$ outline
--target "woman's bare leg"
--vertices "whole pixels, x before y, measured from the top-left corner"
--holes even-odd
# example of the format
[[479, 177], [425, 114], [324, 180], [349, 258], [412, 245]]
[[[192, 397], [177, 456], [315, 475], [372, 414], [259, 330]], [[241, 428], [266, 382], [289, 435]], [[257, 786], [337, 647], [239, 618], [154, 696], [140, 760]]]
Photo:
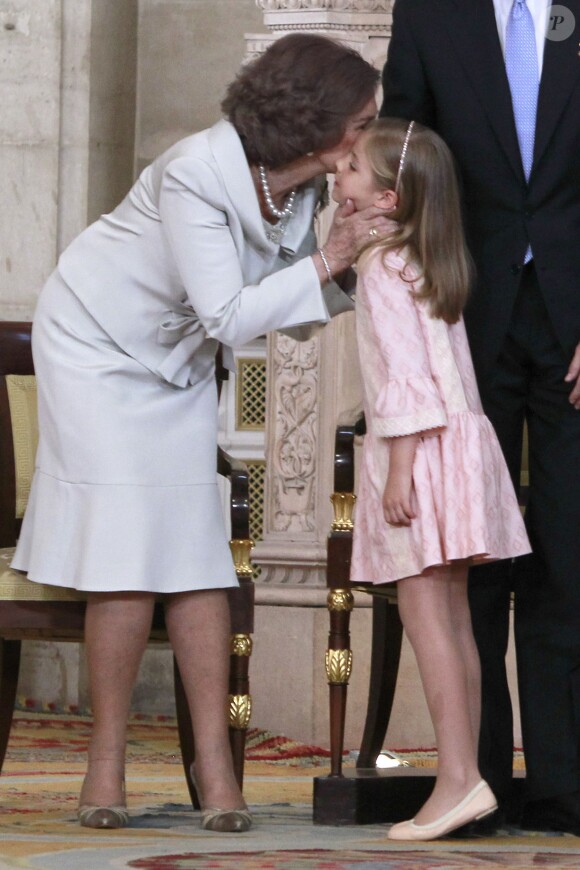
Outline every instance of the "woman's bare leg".
[[124, 782], [126, 733], [132, 690], [137, 676], [139, 665], [149, 637], [155, 596], [148, 593], [96, 593], [89, 596], [85, 621], [85, 634], [93, 724], [88, 755], [88, 768], [81, 792], [80, 805], [107, 806], [122, 805], [124, 801]]
[[166, 605], [166, 625], [180, 671], [190, 710], [195, 740], [195, 772], [204, 808], [232, 809], [246, 807], [235, 777], [228, 733], [228, 696], [230, 617], [226, 590], [217, 589], [171, 595]]
[[429, 574], [405, 579], [398, 582], [398, 601], [402, 622], [415, 654], [434, 728], [438, 752], [438, 773], [433, 793], [415, 817], [417, 824], [429, 824], [457, 805], [481, 779], [477, 763], [477, 749], [480, 708], [480, 676], [479, 661], [473, 636], [467, 598], [467, 570], [462, 564], [449, 568], [436, 569]]

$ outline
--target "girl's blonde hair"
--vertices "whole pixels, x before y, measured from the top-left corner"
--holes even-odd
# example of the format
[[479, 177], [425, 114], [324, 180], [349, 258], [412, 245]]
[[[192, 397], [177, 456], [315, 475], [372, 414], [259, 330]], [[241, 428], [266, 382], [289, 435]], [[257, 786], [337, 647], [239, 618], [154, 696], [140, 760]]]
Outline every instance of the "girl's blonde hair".
[[[418, 298], [428, 300], [432, 315], [451, 323], [457, 322], [466, 303], [474, 271], [463, 230], [458, 182], [453, 158], [447, 146], [436, 133], [414, 122], [397, 188], [399, 198], [396, 208], [387, 215], [399, 224], [395, 232], [366, 248], [365, 253], [379, 249], [386, 253], [407, 248], [423, 280], [423, 286], [417, 293]], [[391, 118], [383, 118], [372, 122], [365, 131], [364, 148], [378, 190], [396, 189], [402, 152], [409, 126], [407, 121]], [[405, 275], [403, 269], [402, 278], [413, 281]]]

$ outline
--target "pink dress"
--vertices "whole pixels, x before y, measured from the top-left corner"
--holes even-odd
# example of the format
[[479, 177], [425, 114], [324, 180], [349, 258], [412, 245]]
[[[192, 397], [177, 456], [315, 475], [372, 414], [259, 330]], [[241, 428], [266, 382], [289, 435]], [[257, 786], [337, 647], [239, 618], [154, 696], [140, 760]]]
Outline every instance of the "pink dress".
[[[418, 575], [429, 568], [465, 558], [475, 561], [510, 558], [531, 552], [517, 500], [495, 431], [482, 410], [463, 320], [453, 325], [430, 316], [427, 305], [414, 297], [414, 287], [399, 276], [406, 262], [399, 254], [389, 253], [386, 269], [379, 254], [371, 256], [359, 270], [356, 301], [357, 334], [364, 389], [364, 406], [367, 428], [362, 451], [351, 567], [351, 582], [383, 583]], [[421, 432], [413, 468], [413, 507], [417, 516], [407, 528], [389, 525], [383, 517], [382, 500], [389, 466], [390, 438]]]

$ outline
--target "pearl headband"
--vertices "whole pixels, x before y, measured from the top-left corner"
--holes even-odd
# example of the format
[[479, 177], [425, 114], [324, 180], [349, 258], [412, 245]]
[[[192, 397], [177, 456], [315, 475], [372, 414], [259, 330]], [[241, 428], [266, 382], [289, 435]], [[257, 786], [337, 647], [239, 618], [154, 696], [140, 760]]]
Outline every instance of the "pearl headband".
[[408, 126], [401, 154], [395, 186], [395, 192], [398, 192], [400, 181], [404, 167], [410, 138], [415, 122], [416, 121], [411, 121]]

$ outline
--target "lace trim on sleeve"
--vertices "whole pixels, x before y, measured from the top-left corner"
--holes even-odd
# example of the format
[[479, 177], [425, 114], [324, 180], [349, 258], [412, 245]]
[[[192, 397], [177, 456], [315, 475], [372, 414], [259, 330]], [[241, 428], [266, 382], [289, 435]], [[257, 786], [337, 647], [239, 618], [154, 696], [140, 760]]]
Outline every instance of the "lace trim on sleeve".
[[428, 435], [430, 430], [445, 428], [447, 424], [446, 413], [441, 409], [432, 409], [405, 416], [387, 419], [381, 418], [373, 420], [371, 426], [372, 433], [378, 436], [390, 438], [426, 432]]

